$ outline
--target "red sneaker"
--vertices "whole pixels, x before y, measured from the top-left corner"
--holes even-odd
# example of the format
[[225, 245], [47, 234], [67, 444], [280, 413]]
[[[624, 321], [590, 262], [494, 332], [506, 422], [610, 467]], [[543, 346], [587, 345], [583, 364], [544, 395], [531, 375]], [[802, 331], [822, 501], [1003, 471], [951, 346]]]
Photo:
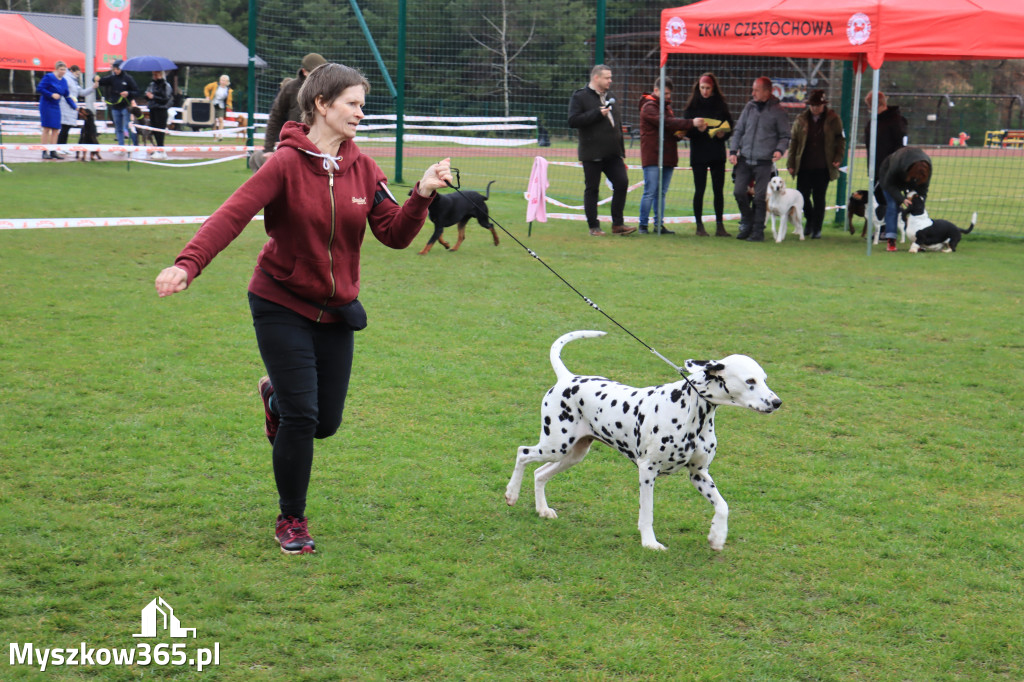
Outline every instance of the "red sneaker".
[[300, 554], [315, 553], [315, 543], [308, 532], [308, 520], [305, 516], [300, 518], [291, 516], [285, 517], [279, 515], [276, 522], [275, 537], [279, 543], [282, 552], [288, 554]]
[[274, 393], [274, 389], [268, 377], [264, 376], [258, 381], [258, 391], [264, 405], [265, 411], [265, 433], [272, 446], [275, 441], [276, 436], [279, 426], [280, 416], [272, 412], [270, 406], [270, 398]]

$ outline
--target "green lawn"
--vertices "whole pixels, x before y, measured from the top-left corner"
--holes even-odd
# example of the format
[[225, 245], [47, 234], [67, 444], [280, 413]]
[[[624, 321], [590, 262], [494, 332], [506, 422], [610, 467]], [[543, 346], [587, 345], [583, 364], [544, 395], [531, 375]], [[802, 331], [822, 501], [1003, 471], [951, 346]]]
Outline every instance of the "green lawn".
[[[262, 372], [244, 294], [265, 234], [256, 222], [184, 294], [158, 300], [152, 282], [197, 226], [0, 231], [0, 534], [0, 627], [10, 646], [124, 648], [173, 640], [138, 640], [141, 609], [159, 595], [197, 636], [186, 649], [219, 646], [221, 663], [201, 673], [209, 680], [1024, 680], [1024, 487], [1020, 440], [1024, 428], [1023, 243], [969, 235], [955, 254], [866, 253], [861, 241], [830, 227], [819, 241], [753, 244], [681, 235], [592, 239], [576, 221], [536, 225], [527, 239], [521, 196], [493, 194], [490, 213], [603, 309], [675, 363], [745, 352], [760, 362], [785, 406], [771, 417], [725, 407], [718, 412], [719, 452], [711, 471], [731, 509], [729, 541], [721, 554], [706, 546], [712, 510], [683, 477], [661, 478], [655, 494], [655, 530], [667, 553], [643, 550], [636, 527], [637, 471], [604, 445], [547, 487], [557, 521], [537, 518], [529, 476], [515, 508], [502, 500], [517, 446], [537, 442], [540, 397], [554, 381], [547, 354], [552, 340], [572, 329], [604, 329], [608, 337], [573, 342], [562, 354], [568, 368], [642, 386], [674, 381], [672, 370], [584, 303], [504, 234], [499, 248], [474, 223], [460, 252], [416, 256], [427, 235], [397, 252], [366, 239], [361, 292], [371, 325], [360, 333], [345, 422], [337, 437], [318, 443], [308, 513], [320, 553], [311, 557], [284, 557], [271, 537], [277, 501], [255, 384]], [[239, 162], [189, 171], [119, 164], [26, 164], [0, 177], [4, 217], [83, 215], [204, 215], [248, 176]], [[196, 679], [188, 666], [32, 666], [4, 662], [2, 680]]]

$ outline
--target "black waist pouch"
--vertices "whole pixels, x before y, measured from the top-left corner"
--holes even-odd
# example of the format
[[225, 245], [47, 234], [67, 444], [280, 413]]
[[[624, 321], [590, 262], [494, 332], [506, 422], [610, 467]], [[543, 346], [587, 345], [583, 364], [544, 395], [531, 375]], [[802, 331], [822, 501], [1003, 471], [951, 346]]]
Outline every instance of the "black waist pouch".
[[328, 313], [339, 316], [353, 331], [358, 331], [364, 329], [367, 325], [367, 315], [365, 310], [358, 298], [342, 306], [330, 307], [318, 305], [319, 308]]

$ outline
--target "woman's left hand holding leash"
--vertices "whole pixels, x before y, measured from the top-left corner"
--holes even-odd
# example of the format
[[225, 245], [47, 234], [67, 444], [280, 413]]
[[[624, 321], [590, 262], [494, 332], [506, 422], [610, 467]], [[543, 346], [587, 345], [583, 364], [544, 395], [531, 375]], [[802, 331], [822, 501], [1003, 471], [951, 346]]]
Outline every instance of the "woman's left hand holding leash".
[[188, 285], [188, 276], [185, 270], [176, 266], [171, 266], [161, 271], [156, 279], [155, 284], [157, 292], [160, 297], [168, 296], [186, 289]]
[[450, 158], [446, 158], [441, 161], [430, 166], [425, 172], [418, 185], [418, 193], [425, 198], [430, 196], [434, 191], [445, 186], [452, 181], [453, 177], [451, 173]]

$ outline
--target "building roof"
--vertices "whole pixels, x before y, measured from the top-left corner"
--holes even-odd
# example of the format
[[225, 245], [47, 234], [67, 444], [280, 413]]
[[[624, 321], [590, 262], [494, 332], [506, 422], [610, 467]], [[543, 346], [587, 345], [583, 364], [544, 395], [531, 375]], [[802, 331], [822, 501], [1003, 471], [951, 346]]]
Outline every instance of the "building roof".
[[[190, 66], [202, 66], [246, 68], [248, 64], [248, 48], [219, 25], [152, 21], [132, 19], [130, 23], [126, 51], [128, 56], [147, 55], [156, 55], [172, 59], [179, 67]], [[20, 14], [39, 29], [70, 46], [85, 51], [84, 21], [82, 15], [63, 15], [23, 12], [1, 12]], [[265, 68], [268, 64], [257, 56], [255, 60], [256, 68]]]

